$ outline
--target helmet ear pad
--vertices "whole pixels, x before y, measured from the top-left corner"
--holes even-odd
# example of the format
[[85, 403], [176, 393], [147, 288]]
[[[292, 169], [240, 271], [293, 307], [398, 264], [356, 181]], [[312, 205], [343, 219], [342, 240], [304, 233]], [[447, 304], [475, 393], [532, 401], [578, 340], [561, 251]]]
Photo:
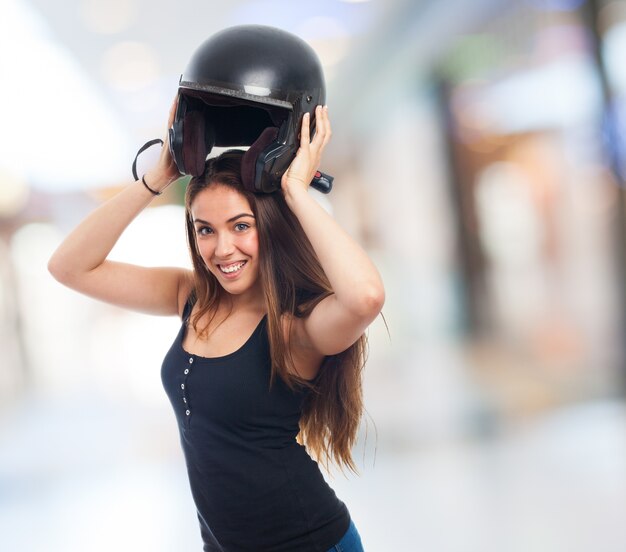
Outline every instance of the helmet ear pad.
[[[272, 149], [278, 136], [279, 130], [277, 127], [266, 127], [255, 141], [243, 155], [241, 163], [241, 174], [244, 187], [248, 190], [254, 192], [266, 191], [259, 188], [256, 181], [260, 181], [260, 175], [257, 174], [257, 162], [267, 148]], [[278, 184], [275, 189], [278, 189]]]
[[182, 159], [185, 174], [196, 176], [201, 175], [204, 171], [206, 158], [213, 146], [214, 140], [214, 134], [210, 126], [206, 126], [204, 114], [200, 111], [190, 111], [185, 114], [182, 125], [183, 129], [182, 144]]

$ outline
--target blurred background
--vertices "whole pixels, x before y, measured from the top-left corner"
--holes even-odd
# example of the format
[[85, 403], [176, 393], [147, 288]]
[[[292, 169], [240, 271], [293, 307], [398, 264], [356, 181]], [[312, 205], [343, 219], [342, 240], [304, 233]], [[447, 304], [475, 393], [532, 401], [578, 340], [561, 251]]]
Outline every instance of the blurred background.
[[[314, 47], [325, 66], [333, 138], [321, 169], [335, 176], [335, 188], [328, 198], [312, 192], [372, 255], [386, 282], [385, 325], [380, 318], [369, 329], [370, 355], [364, 378], [368, 413], [355, 451], [361, 476], [328, 475], [331, 484], [349, 507], [369, 552], [401, 551], [474, 552], [623, 552], [626, 548], [626, 342], [625, 238], [626, 1], [540, 0], [372, 0], [368, 1], [206, 0], [3, 0], [0, 21], [0, 119], [4, 123], [0, 139], [0, 549], [10, 552], [140, 551], [181, 552], [202, 548], [173, 413], [160, 383], [160, 364], [179, 327], [179, 321], [124, 312], [61, 288], [46, 271], [46, 262], [60, 241], [88, 212], [131, 181], [130, 165], [140, 145], [162, 134], [180, 75], [196, 46], [217, 30], [240, 23], [270, 24], [297, 33]], [[185, 182], [178, 182], [136, 219], [113, 251], [114, 258], [143, 264], [188, 266], [181, 202]], [[139, 159], [145, 170], [159, 153], [150, 150]]]

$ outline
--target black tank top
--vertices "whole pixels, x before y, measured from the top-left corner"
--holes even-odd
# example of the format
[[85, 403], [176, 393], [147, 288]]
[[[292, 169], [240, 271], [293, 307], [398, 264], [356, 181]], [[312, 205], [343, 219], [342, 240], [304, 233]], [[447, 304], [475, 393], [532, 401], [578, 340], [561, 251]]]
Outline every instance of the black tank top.
[[183, 324], [162, 365], [161, 376], [163, 385], [176, 415], [193, 498], [196, 506], [205, 552], [325, 552], [339, 541], [350, 525], [350, 517], [347, 508], [325, 481], [317, 465], [295, 439], [306, 390], [291, 391], [279, 377], [269, 390], [270, 358], [265, 315], [247, 342], [238, 350], [222, 357], [207, 358], [187, 353], [182, 344], [192, 305], [188, 303], [183, 314]]

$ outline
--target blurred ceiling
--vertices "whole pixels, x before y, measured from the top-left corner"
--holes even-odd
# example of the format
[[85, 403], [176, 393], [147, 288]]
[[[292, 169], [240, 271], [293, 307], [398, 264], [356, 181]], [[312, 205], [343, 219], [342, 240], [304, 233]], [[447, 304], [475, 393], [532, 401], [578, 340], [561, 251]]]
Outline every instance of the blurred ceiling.
[[324, 64], [330, 93], [337, 70], [355, 51], [363, 47], [380, 32], [385, 21], [393, 20], [409, 1], [403, 0], [371, 0], [367, 1], [319, 0], [315, 2], [301, 2], [290, 0], [231, 0], [227, 1], [205, 0], [25, 0], [49, 28], [50, 36], [74, 58], [84, 73], [130, 126], [134, 133], [141, 136], [161, 119], [165, 118], [179, 78], [193, 52], [201, 42], [215, 32], [229, 26], [246, 23], [268, 24], [282, 28], [299, 35], [314, 47]]
[[[20, 85], [0, 89], [0, 115], [14, 134], [0, 136], [0, 148], [6, 155], [0, 169], [15, 173], [35, 187], [53, 190], [75, 189], [128, 179], [131, 160], [141, 144], [163, 134], [168, 110], [176, 91], [178, 80], [194, 50], [211, 34], [228, 26], [249, 23], [273, 25], [301, 36], [313, 46], [324, 65], [333, 125], [338, 130], [344, 120], [377, 126], [378, 120], [370, 115], [391, 103], [385, 96], [390, 83], [414, 82], [420, 66], [447, 44], [451, 33], [456, 33], [495, 5], [507, 5], [503, 0], [472, 0], [472, 11], [467, 10], [468, 0], [319, 0], [312, 2], [289, 0], [72, 0], [3, 0], [3, 16], [0, 20], [0, 67], [7, 80]], [[26, 113], [12, 107], [21, 104], [30, 105]], [[33, 124], [23, 125], [24, 116], [29, 117]], [[23, 86], [35, 82], [38, 86]]]
[[[405, 11], [416, 5], [415, 0], [319, 0], [313, 3], [288, 0], [179, 0], [175, 2], [162, 0], [3, 0], [3, 16], [0, 20], [0, 68], [7, 79], [20, 85], [0, 90], [0, 114], [7, 125], [16, 129], [13, 135], [0, 136], [0, 146], [6, 157], [0, 168], [18, 175], [36, 187], [52, 190], [68, 190], [90, 186], [98, 186], [128, 178], [130, 162], [139, 146], [149, 139], [163, 134], [168, 110], [176, 91], [179, 78], [194, 50], [211, 34], [228, 26], [249, 23], [273, 25], [297, 34], [309, 42], [321, 58], [327, 78], [327, 98], [335, 113], [343, 113], [353, 104], [351, 91], [357, 86], [356, 73], [367, 74], [373, 68], [371, 55], [359, 58], [373, 44], [381, 43]], [[12, 107], [20, 104], [31, 106], [25, 113]], [[360, 68], [349, 67], [355, 55]], [[24, 126], [24, 115], [33, 122]]]

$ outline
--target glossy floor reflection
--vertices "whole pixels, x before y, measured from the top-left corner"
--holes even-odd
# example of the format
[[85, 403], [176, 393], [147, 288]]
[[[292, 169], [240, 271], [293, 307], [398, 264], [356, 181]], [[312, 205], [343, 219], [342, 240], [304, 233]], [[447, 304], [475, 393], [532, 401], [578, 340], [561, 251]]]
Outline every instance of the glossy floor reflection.
[[[622, 519], [626, 506], [626, 410], [622, 403], [591, 403], [563, 409], [490, 442], [443, 441], [417, 447], [390, 441], [385, 426], [379, 424], [375, 464], [370, 441], [359, 477], [334, 476], [331, 483], [340, 497], [348, 504], [368, 552], [402, 551], [471, 552], [623, 552], [626, 548], [626, 529]], [[9, 552], [148, 551], [155, 552], [199, 552], [202, 548], [175, 427], [164, 399], [163, 408], [135, 409], [103, 400], [97, 393], [86, 390], [81, 395], [54, 399], [31, 396], [4, 413], [0, 428], [0, 549]]]

